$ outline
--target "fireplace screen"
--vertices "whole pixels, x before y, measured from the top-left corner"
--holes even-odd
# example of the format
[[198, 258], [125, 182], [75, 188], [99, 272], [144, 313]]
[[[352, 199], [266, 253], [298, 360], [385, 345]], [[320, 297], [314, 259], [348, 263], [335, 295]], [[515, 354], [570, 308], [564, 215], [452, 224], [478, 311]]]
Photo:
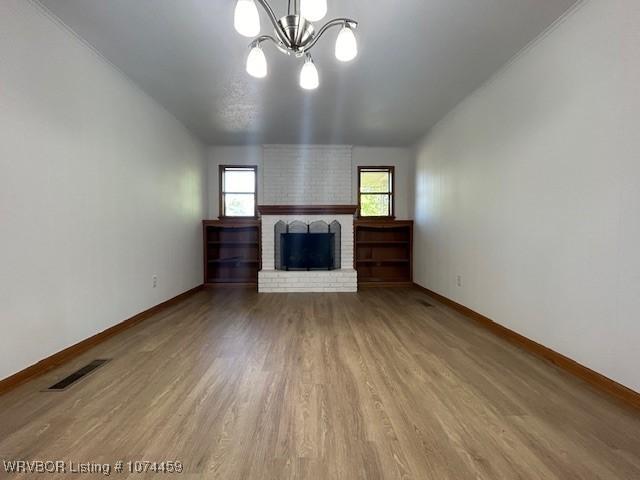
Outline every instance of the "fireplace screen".
[[275, 251], [276, 269], [280, 270], [295, 271], [322, 270], [332, 270], [340, 268], [340, 225], [337, 221], [329, 225], [321, 220], [308, 225], [302, 222], [296, 221], [288, 225], [281, 221], [275, 225]]

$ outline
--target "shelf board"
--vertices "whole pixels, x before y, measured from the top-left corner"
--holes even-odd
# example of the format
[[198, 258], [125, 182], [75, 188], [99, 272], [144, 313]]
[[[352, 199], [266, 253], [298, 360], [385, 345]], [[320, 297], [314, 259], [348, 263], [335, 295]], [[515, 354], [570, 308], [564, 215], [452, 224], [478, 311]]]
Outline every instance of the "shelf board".
[[259, 264], [258, 260], [253, 260], [233, 259], [210, 259], [207, 263], [214, 264], [246, 264], [244, 265]]
[[208, 241], [207, 243], [210, 245], [216, 245], [223, 246], [227, 245], [240, 246], [258, 246], [260, 242], [254, 241]]
[[384, 240], [357, 240], [356, 243], [358, 245], [366, 245], [387, 246], [408, 245], [410, 241], [406, 240], [392, 240], [388, 241]]
[[364, 264], [382, 264], [405, 263], [409, 263], [409, 259], [360, 259], [355, 261], [357, 262], [355, 263]]

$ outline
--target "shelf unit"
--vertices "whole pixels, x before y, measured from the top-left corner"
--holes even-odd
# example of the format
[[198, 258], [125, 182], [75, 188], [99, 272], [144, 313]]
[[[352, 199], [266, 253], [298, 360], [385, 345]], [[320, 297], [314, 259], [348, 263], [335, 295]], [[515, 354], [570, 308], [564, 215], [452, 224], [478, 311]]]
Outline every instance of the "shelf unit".
[[218, 285], [243, 285], [250, 286], [257, 285], [258, 272], [261, 267], [260, 236], [260, 223], [256, 220], [235, 220], [231, 221], [219, 220], [203, 220], [204, 267], [204, 283], [209, 286]]
[[406, 286], [412, 284], [412, 257], [413, 221], [407, 220], [369, 220], [361, 219], [354, 222], [354, 236], [355, 252], [354, 259], [355, 267], [358, 272], [358, 284], [364, 286]]

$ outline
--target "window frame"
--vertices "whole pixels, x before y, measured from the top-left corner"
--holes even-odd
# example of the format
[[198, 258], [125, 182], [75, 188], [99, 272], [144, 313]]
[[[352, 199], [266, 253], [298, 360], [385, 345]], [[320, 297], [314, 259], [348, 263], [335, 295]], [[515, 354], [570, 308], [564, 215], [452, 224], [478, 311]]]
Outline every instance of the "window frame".
[[[357, 171], [358, 179], [358, 188], [357, 192], [358, 200], [358, 218], [378, 220], [386, 219], [390, 220], [395, 219], [395, 170], [394, 166], [381, 166], [371, 165], [369, 166], [363, 165], [358, 167]], [[361, 182], [361, 173], [364, 171], [386, 171], [391, 177], [390, 181], [391, 191], [383, 192], [377, 192], [363, 193], [361, 190], [362, 187]], [[368, 216], [362, 215], [361, 206], [362, 195], [387, 195], [389, 198], [390, 209], [389, 207], [389, 215], [377, 216]]]
[[[219, 218], [230, 219], [253, 219], [257, 218], [258, 186], [258, 165], [219, 165]], [[224, 175], [227, 169], [236, 169], [253, 170], [254, 174], [254, 192], [228, 192], [224, 190]], [[241, 194], [252, 195], [254, 196], [253, 209], [253, 215], [249, 216], [236, 216], [226, 215], [225, 208], [225, 194]]]

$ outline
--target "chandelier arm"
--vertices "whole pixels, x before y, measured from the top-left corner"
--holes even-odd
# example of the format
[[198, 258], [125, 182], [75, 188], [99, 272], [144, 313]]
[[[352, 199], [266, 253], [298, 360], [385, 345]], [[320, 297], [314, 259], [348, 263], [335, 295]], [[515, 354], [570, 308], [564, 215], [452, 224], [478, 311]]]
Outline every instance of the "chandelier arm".
[[250, 43], [249, 47], [251, 48], [255, 47], [259, 45], [263, 42], [267, 40], [271, 40], [274, 43], [278, 43], [276, 39], [272, 36], [268, 35], [263, 35], [256, 38]]
[[275, 33], [276, 33], [280, 42], [289, 47], [289, 42], [281, 27], [275, 14], [273, 10], [269, 4], [266, 0], [256, 0], [263, 8], [266, 12], [269, 18], [275, 29]]
[[307, 51], [311, 49], [317, 42], [324, 33], [329, 29], [333, 27], [340, 26], [348, 26], [353, 29], [356, 29], [358, 26], [358, 22], [348, 18], [336, 18], [326, 23], [317, 33], [314, 37], [309, 44], [304, 47], [303, 51]]
[[262, 35], [255, 39], [250, 43], [249, 48], [253, 48], [260, 45], [263, 41], [269, 40], [283, 53], [287, 55], [291, 55], [291, 51], [281, 42], [272, 36], [270, 35]]

